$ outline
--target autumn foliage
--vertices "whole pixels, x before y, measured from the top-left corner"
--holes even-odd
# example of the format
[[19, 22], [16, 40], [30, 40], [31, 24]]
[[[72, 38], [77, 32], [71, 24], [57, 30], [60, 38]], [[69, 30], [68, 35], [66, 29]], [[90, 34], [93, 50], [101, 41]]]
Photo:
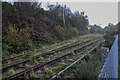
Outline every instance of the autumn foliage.
[[65, 34], [66, 36], [64, 28], [59, 25], [55, 27], [54, 30], [58, 39], [63, 40], [65, 39]]
[[76, 27], [73, 27], [71, 33], [71, 35], [72, 33], [74, 37], [78, 36], [78, 31]]
[[[5, 2], [3, 2], [2, 5], [2, 34], [3, 36], [2, 41], [3, 53], [20, 53], [24, 51], [26, 51], [24, 52], [37, 48], [41, 49], [42, 45], [48, 44], [52, 44], [57, 42], [62, 41], [66, 39], [70, 39], [74, 37], [77, 37], [80, 32], [83, 31], [87, 30], [88, 20], [78, 12], [73, 13], [70, 9], [70, 8], [64, 6], [60, 4], [52, 5], [46, 5], [48, 6], [48, 10], [44, 10], [41, 6], [42, 3], [32, 2], [16, 2], [13, 4]], [[72, 27], [71, 28], [71, 29], [68, 28]]]
[[76, 37], [80, 34], [79, 33], [76, 27], [70, 27], [69, 29], [69, 33], [70, 37]]
[[14, 25], [10, 25], [8, 30], [6, 32], [6, 36], [3, 36], [3, 40], [7, 43], [8, 46], [9, 44], [9, 49], [10, 51], [8, 52], [12, 52], [16, 53], [24, 50], [29, 48], [31, 46], [28, 44], [32, 43], [30, 41], [30, 37], [28, 28], [25, 28], [19, 29], [16, 27], [14, 26], [16, 25], [12, 26]]

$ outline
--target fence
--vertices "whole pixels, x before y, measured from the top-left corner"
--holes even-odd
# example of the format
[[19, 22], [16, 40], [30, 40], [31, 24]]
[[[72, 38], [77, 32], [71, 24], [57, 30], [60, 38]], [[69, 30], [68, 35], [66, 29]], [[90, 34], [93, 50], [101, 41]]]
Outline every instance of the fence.
[[113, 44], [109, 53], [108, 54], [102, 69], [100, 75], [98, 76], [98, 80], [105, 79], [113, 79], [113, 78], [117, 80], [118, 80], [118, 35], [117, 35], [115, 40]]

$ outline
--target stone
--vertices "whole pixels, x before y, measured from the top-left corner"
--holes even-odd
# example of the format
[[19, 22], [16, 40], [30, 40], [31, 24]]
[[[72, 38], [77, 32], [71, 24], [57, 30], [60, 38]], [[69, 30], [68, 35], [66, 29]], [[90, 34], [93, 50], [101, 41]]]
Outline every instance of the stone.
[[68, 61], [75, 61], [72, 59], [65, 59]]

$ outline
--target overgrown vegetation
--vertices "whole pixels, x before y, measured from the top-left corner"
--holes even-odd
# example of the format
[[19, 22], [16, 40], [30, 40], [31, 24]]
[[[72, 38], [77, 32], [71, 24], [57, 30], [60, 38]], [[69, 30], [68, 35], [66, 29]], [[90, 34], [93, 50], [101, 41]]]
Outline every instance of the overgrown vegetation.
[[107, 24], [109, 25], [104, 28], [105, 33], [104, 37], [105, 41], [105, 45], [104, 46], [109, 48], [109, 50], [112, 46], [117, 34], [118, 34], [118, 23], [117, 25], [109, 24]]
[[106, 33], [104, 37], [105, 41], [105, 45], [104, 46], [109, 48], [110, 49], [111, 48], [116, 37], [117, 34], [118, 36], [118, 76], [120, 80], [120, 21], [117, 25], [109, 24], [107, 24], [109, 25], [105, 27], [104, 30]]
[[54, 29], [56, 34], [57, 39], [64, 40], [65, 38], [65, 32], [64, 28], [59, 25], [58, 27], [57, 25]]
[[63, 76], [65, 77], [63, 78], [72, 78], [82, 80], [92, 80], [90, 79], [95, 80], [97, 79], [99, 74], [100, 74], [100, 71], [102, 67], [101, 55], [101, 51], [99, 49], [98, 51], [93, 53], [92, 51], [92, 53], [89, 57], [87, 62], [85, 61], [84, 60], [78, 63], [72, 67], [66, 72], [65, 72]]
[[[105, 43], [105, 47], [111, 48], [115, 38], [115, 35], [119, 33], [119, 37], [120, 36], [120, 32], [119, 32], [117, 31], [119, 24], [115, 25], [111, 24], [111, 23], [103, 29], [100, 26], [96, 25], [89, 25], [89, 23], [87, 15], [81, 15], [80, 12], [76, 11], [77, 12], [72, 12], [66, 5], [56, 4], [57, 5], [47, 4], [48, 10], [44, 10], [41, 6], [42, 3], [34, 2], [16, 2], [12, 5], [11, 3], [3, 2], [2, 5], [2, 27], [2, 35], [3, 33], [2, 40], [3, 57], [9, 56], [11, 54], [18, 54], [24, 51], [33, 50], [34, 48], [38, 48], [45, 44], [53, 44], [53, 43], [61, 41], [75, 38], [85, 34], [94, 33], [94, 34], [99, 33], [106, 34], [104, 35]], [[84, 80], [98, 77], [98, 72], [102, 64], [101, 63], [101, 56], [100, 52], [98, 52], [94, 54], [87, 63], [83, 62], [77, 66], [77, 68], [71, 76], [77, 78]], [[46, 67], [44, 69], [46, 74], [56, 74], [54, 73]], [[7, 75], [10, 75], [16, 73], [13, 69], [10, 69]], [[35, 60], [34, 60], [30, 62], [34, 65], [38, 64], [40, 63]], [[37, 78], [37, 75], [34, 74], [34, 71], [31, 76], [33, 78]], [[38, 54], [34, 54], [30, 56], [30, 55], [23, 57], [26, 58], [31, 57], [36, 55]], [[26, 64], [27, 65], [23, 66], [27, 68], [31, 66]], [[120, 50], [120, 37], [119, 39], [119, 52]], [[119, 54], [119, 67], [120, 65], [120, 52]], [[44, 60], [46, 60], [50, 61], [52, 59], [48, 58]], [[43, 60], [43, 56], [38, 59]], [[46, 51], [41, 51], [41, 53], [43, 53], [48, 50], [44, 50]], [[119, 74], [120, 72], [120, 66], [119, 68]], [[58, 65], [58, 69], [60, 68]], [[120, 78], [120, 73], [119, 76]], [[120, 27], [119, 30], [120, 31]]]
[[[2, 5], [2, 28], [2, 35], [3, 33], [2, 39], [2, 43], [4, 56], [8, 56], [10, 54], [18, 54], [24, 51], [32, 50], [35, 48], [39, 48], [46, 44], [52, 44], [57, 42], [74, 38], [84, 34], [95, 33], [103, 33], [109, 30], [109, 27], [113, 33], [115, 29], [116, 31], [116, 28], [110, 26], [117, 26], [111, 24], [107, 26], [103, 29], [99, 26], [95, 24], [96, 25], [89, 25], [89, 23], [87, 15], [83, 12], [85, 14], [80, 14], [80, 12], [78, 11], [72, 12], [70, 8], [65, 5], [58, 4], [52, 5], [54, 4], [47, 4], [47, 6], [48, 10], [44, 10], [41, 6], [42, 3], [40, 2], [14, 2], [13, 6], [11, 3], [3, 2]], [[113, 38], [111, 38], [111, 42], [108, 42], [107, 39], [109, 39], [109, 36], [105, 37], [107, 46], [111, 46], [111, 43]]]
[[51, 44], [56, 42], [59, 41], [67, 40], [78, 36], [80, 34], [87, 34], [86, 31], [89, 32], [87, 27], [89, 23], [87, 18], [86, 15], [82, 15], [77, 11], [73, 13], [71, 11], [66, 5], [56, 4], [57, 5], [48, 4], [48, 10], [44, 10], [41, 6], [42, 3], [34, 2], [14, 2], [13, 6], [11, 3], [3, 2], [2, 5], [2, 27], [3, 25], [2, 31], [3, 37], [2, 41], [3, 45], [3, 50], [4, 56], [6, 55], [13, 54], [17, 53], [18, 54], [23, 51], [27, 51], [38, 47], [42, 47], [43, 44]]
[[[87, 60], [89, 61], [85, 63], [85, 62], [82, 63], [78, 65], [78, 71], [76, 75], [76, 76], [82, 80], [86, 80], [97, 79], [101, 69], [100, 67], [102, 66], [101, 58], [101, 54], [102, 53], [98, 52], [94, 54], [93, 55], [90, 59], [91, 60]], [[79, 74], [79, 75], [78, 76], [78, 74]]]
[[[30, 40], [30, 36], [28, 31], [29, 31], [27, 27], [25, 28], [19, 29], [15, 27], [15, 24], [13, 28], [13, 26], [9, 26], [8, 30], [6, 31], [6, 35], [3, 39], [6, 43], [5, 45], [4, 43], [3, 49], [7, 48], [9, 52], [11, 52], [16, 53], [24, 50], [24, 49], [28, 50], [32, 45], [31, 41]], [[8, 49], [6, 46], [8, 43]], [[4, 49], [3, 51], [5, 51]]]

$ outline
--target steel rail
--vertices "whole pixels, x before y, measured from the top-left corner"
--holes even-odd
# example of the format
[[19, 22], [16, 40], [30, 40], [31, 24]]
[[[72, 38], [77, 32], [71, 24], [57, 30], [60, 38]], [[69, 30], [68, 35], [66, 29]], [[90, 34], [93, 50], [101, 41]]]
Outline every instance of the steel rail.
[[[3, 59], [2, 62], [3, 63], [10, 61], [8, 60], [13, 60], [20, 57], [24, 56], [26, 54], [21, 54], [13, 57], [11, 57], [7, 59]], [[68, 42], [64, 42], [56, 45], [50, 46], [52, 47], [60, 45], [67, 43]], [[48, 49], [51, 47], [46, 47], [48, 48], [38, 50], [34, 52], [37, 52]], [[88, 38], [88, 36], [84, 38], [84, 39]], [[78, 41], [79, 41], [79, 40], [78, 39]]]
[[[22, 63], [22, 64], [30, 61], [31, 60], [39, 58], [40, 56], [45, 57], [47, 55], [51, 55], [53, 53], [61, 51], [72, 48], [73, 47], [77, 46], [84, 43], [94, 40], [93, 38], [92, 40], [90, 40], [80, 43], [78, 43], [79, 41], [73, 43], [68, 45], [66, 45], [57, 49], [52, 50], [48, 52], [40, 54], [41, 55], [34, 56], [34, 57], [22, 60], [20, 60], [20, 61], [9, 64], [6, 66], [2, 67], [2, 70], [4, 73], [5, 69], [6, 69], [14, 66]], [[97, 37], [100, 38], [102, 37]], [[74, 44], [77, 43], [79, 44]], [[96, 38], [95, 37], [95, 39], [96, 39]], [[73, 45], [72, 46], [72, 44], [73, 44]], [[70, 47], [67, 47], [68, 46]]]
[[[9, 78], [5, 78], [2, 80], [9, 80], [17, 78], [20, 76], [24, 76], [24, 72], [25, 73], [29, 74], [31, 71], [32, 70], [36, 71], [37, 70], [43, 67], [43, 66], [52, 64], [61, 59], [66, 57], [67, 56], [71, 55], [73, 52], [73, 51], [69, 53], [68, 53], [57, 58], [53, 60], [40, 64], [34, 66], [25, 70], [20, 72], [8, 77]], [[99, 38], [99, 39], [88, 44], [86, 45], [89, 45], [102, 39], [103, 38]], [[81, 50], [84, 46], [81, 46], [83, 47], [80, 47]]]
[[[7, 59], [2, 60], [2, 63], [8, 62], [9, 60], [13, 60], [20, 57], [24, 56], [26, 54], [19, 54], [19, 55], [12, 57], [11, 57]], [[63, 42], [63, 43], [51, 46], [52, 47], [53, 47], [67, 43], [68, 42]], [[35, 51], [36, 52], [37, 52], [48, 49], [51, 47], [47, 47], [47, 48]]]
[[[83, 59], [84, 59], [84, 57], [88, 54], [84, 54], [84, 55], [75, 61], [65, 68], [55, 75], [50, 79], [48, 80], [54, 80], [56, 77], [57, 79], [60, 78], [60, 75], [71, 67], [79, 61]], [[98, 47], [102, 45], [101, 44], [105, 43], [104, 42], [103, 40], [103, 42], [99, 44], [89, 51], [86, 53], [90, 53], [91, 52]]]

